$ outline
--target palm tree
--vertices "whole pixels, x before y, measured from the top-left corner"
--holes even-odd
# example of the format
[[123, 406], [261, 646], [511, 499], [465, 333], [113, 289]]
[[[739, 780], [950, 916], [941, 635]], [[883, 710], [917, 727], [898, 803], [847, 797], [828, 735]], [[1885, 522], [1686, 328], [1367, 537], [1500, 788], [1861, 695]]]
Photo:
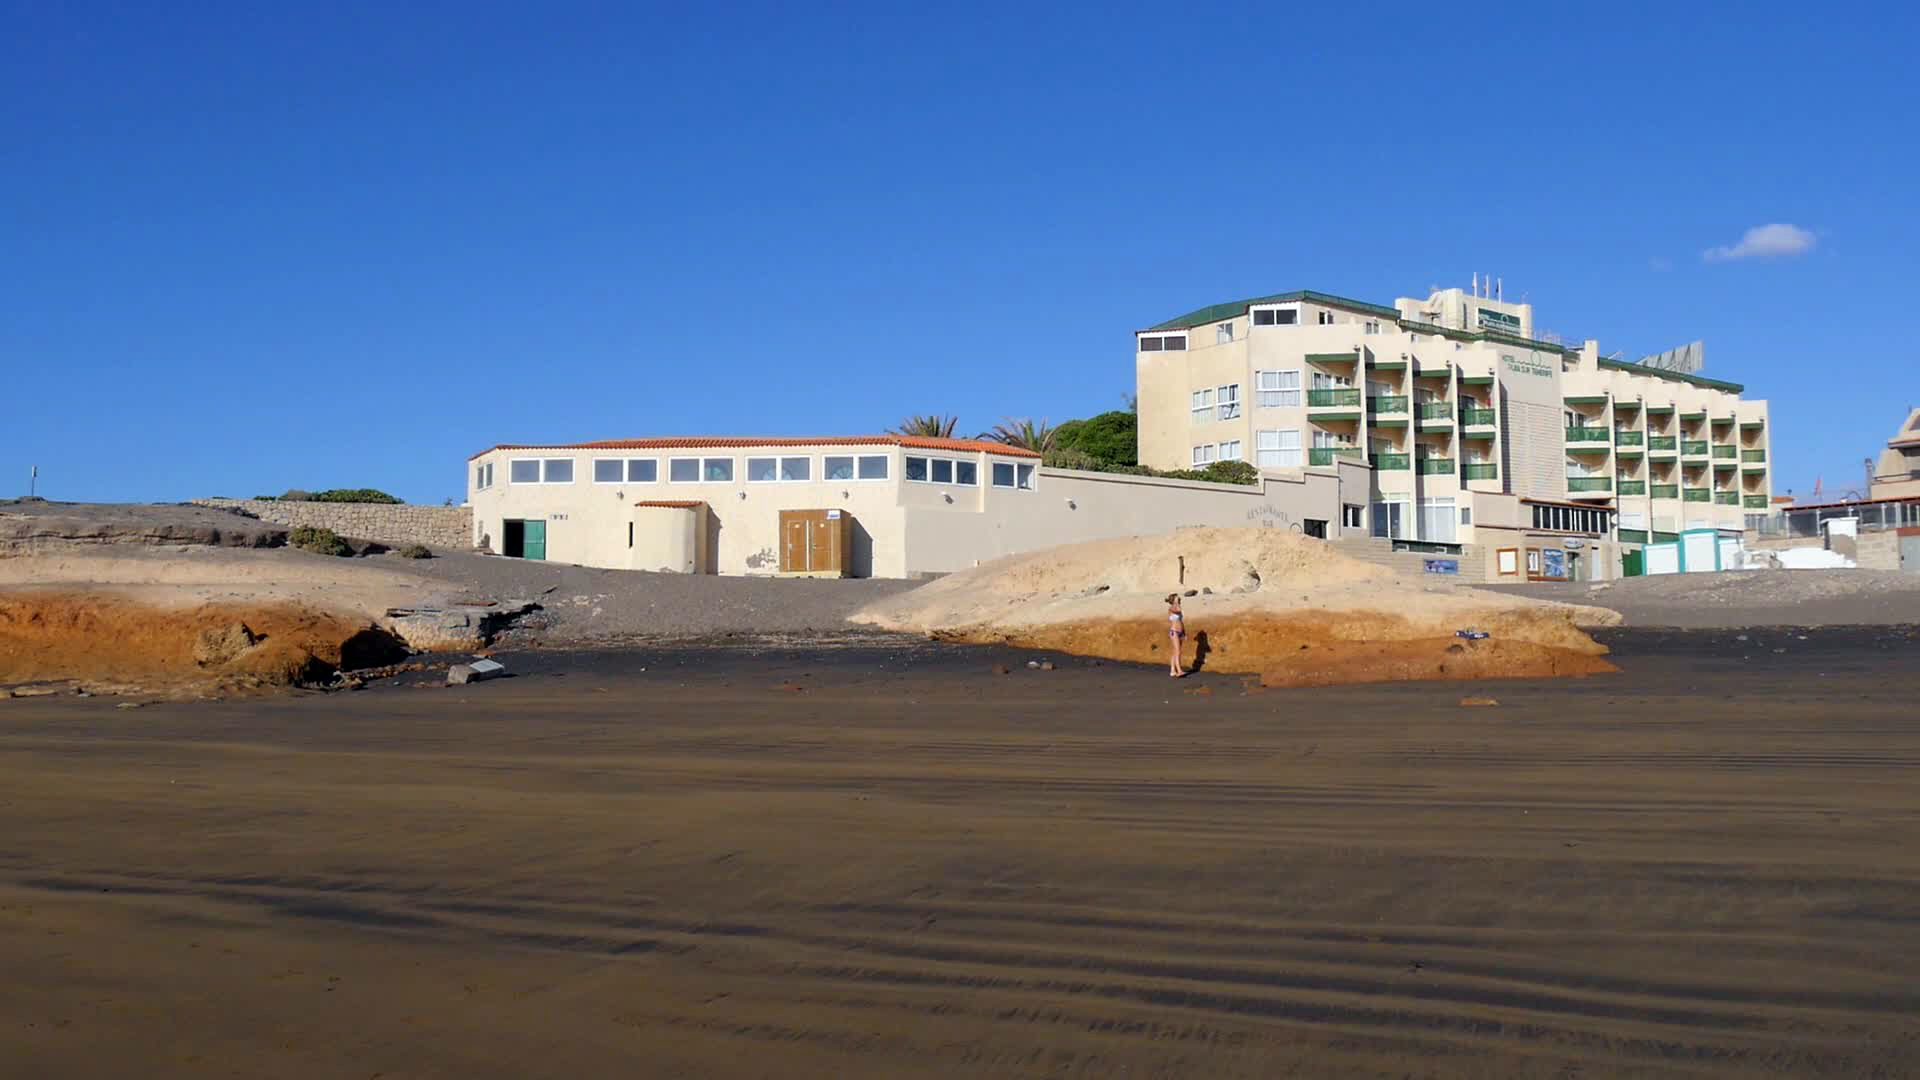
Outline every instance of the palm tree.
[[890, 431], [889, 433], [904, 436], [944, 438], [951, 438], [957, 425], [957, 417], [949, 414], [929, 414], [927, 415], [912, 415], [906, 418]]
[[1043, 419], [1036, 421], [1030, 418], [1013, 419], [1009, 418], [981, 437], [985, 439], [1042, 453], [1052, 448], [1058, 428]]

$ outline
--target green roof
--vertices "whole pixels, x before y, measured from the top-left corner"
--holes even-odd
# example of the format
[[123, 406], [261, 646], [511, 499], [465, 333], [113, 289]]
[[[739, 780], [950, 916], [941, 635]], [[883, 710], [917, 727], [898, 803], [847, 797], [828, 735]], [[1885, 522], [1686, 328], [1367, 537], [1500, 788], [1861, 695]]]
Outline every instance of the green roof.
[[1745, 385], [1700, 376], [1651, 368], [1642, 364], [1615, 360], [1603, 357], [1599, 359], [1599, 365], [1603, 368], [1608, 368], [1677, 381], [1708, 388], [1738, 393], [1744, 393]]
[[1398, 309], [1308, 290], [1303, 290], [1211, 305], [1152, 326], [1147, 329], [1156, 331], [1186, 329], [1235, 318], [1246, 314], [1252, 305], [1305, 301], [1393, 318], [1399, 318]]

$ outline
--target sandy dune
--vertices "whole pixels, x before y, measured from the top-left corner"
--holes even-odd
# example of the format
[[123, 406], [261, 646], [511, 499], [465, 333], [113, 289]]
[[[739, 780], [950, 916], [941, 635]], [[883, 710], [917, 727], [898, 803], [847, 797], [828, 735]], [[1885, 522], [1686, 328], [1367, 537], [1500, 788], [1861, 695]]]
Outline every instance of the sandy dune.
[[[1107, 658], [1165, 663], [1167, 643], [1164, 597], [1183, 592], [1191, 662], [1219, 671], [1258, 673], [1275, 686], [1411, 679], [1592, 674], [1611, 670], [1602, 648], [1577, 627], [1616, 625], [1620, 616], [1602, 609], [1430, 584], [1343, 555], [1319, 541], [1262, 529], [1185, 529], [1165, 536], [1099, 541], [1003, 559], [868, 606], [854, 616], [855, 622], [967, 641], [998, 641]], [[1485, 641], [1463, 642], [1454, 632], [1467, 627], [1489, 632]]]

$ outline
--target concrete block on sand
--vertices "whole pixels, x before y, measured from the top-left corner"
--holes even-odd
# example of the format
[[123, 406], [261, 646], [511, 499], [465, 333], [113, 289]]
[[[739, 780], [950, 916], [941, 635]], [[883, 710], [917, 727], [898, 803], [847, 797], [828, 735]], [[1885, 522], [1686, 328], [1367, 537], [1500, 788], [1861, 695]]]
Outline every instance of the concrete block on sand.
[[[1608, 610], [1437, 584], [1345, 555], [1322, 541], [1275, 530], [1193, 528], [1158, 536], [1098, 541], [1003, 558], [864, 607], [851, 618], [858, 623], [964, 641], [989, 642], [1156, 664], [1167, 663], [1166, 595], [1183, 593], [1186, 634], [1183, 660], [1204, 670], [1260, 674], [1263, 685], [1284, 686], [1419, 679], [1574, 676], [1614, 671], [1602, 647], [1577, 626], [1618, 625], [1620, 616]], [[1472, 649], [1450, 651], [1457, 629], [1471, 626], [1491, 634]]]

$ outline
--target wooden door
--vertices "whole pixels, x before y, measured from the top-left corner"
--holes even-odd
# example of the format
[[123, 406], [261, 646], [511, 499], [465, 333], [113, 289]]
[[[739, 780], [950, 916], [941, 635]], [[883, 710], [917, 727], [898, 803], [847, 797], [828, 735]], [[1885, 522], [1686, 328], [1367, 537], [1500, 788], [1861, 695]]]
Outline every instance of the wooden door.
[[802, 572], [808, 569], [809, 523], [805, 517], [796, 512], [783, 512], [782, 517], [782, 543], [779, 569], [783, 572]]

